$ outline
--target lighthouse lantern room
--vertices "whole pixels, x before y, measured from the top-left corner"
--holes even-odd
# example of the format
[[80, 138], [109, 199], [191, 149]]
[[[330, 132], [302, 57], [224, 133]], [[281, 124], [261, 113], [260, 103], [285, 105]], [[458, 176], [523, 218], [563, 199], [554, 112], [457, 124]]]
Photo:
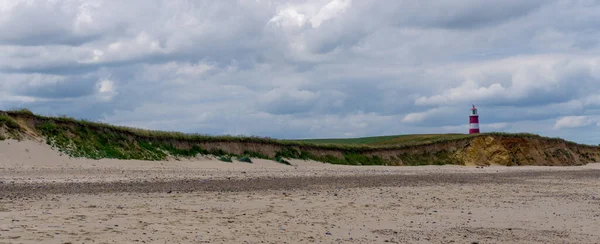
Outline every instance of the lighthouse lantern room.
[[471, 110], [470, 117], [469, 134], [476, 134], [480, 133], [479, 124], [479, 117], [478, 112], [474, 104]]

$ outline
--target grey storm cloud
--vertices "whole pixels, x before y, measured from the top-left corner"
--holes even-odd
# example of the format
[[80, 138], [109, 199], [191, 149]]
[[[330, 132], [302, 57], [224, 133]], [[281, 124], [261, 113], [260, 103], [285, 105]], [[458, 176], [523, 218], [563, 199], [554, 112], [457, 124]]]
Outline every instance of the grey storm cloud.
[[596, 30], [600, 23], [600, 2], [585, 0], [533, 0], [529, 1], [437, 0], [408, 1], [376, 0], [282, 0], [269, 1], [225, 0], [221, 1], [153, 0], [118, 1], [114, 0], [17, 0], [0, 2], [0, 109], [26, 107], [45, 115], [66, 115], [130, 126], [211, 134], [242, 134], [283, 138], [344, 137], [395, 134], [466, 132], [466, 117], [471, 104], [479, 105], [483, 131], [531, 132], [597, 144], [600, 134], [591, 132], [600, 124], [600, 35]]
[[422, 26], [431, 28], [454, 29], [467, 29], [478, 28], [498, 24], [516, 19], [525, 16], [548, 2], [543, 0], [535, 0], [525, 1], [515, 0], [497, 1], [493, 2], [489, 1], [471, 0], [454, 1], [450, 0], [442, 0], [440, 1], [398, 1], [395, 5], [394, 14], [397, 20], [397, 24], [403, 26]]

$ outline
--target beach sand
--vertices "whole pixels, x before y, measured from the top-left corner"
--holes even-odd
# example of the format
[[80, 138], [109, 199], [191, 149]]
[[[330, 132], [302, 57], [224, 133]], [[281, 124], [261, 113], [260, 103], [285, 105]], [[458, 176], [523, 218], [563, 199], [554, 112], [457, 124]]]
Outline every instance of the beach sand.
[[240, 162], [226, 163], [207, 157], [156, 162], [138, 161], [71, 159], [41, 143], [32, 141], [0, 141], [0, 243], [475, 243], [600, 243], [600, 163], [577, 167], [505, 167], [495, 166], [482, 168], [455, 166], [388, 167], [380, 166], [338, 166], [309, 161], [290, 160], [293, 166], [283, 165], [273, 161], [254, 159], [252, 164]]

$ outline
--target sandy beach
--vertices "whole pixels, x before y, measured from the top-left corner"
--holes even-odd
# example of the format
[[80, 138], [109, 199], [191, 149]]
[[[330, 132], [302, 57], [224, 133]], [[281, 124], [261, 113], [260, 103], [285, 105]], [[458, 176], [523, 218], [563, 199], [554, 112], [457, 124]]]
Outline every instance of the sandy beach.
[[252, 164], [240, 162], [226, 163], [207, 157], [156, 162], [136, 161], [72, 159], [53, 150], [41, 143], [32, 141], [0, 141], [0, 243], [600, 243], [597, 228], [600, 224], [600, 164], [575, 167], [490, 167], [432, 166], [412, 167], [340, 166], [291, 159], [292, 167], [267, 160], [254, 159]]

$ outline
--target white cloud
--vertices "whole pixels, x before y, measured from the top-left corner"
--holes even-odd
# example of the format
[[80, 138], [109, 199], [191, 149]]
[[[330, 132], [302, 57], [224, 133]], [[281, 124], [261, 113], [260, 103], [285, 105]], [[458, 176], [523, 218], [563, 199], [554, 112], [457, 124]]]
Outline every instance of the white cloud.
[[300, 27], [304, 25], [307, 21], [307, 19], [305, 15], [300, 13], [295, 9], [291, 7], [290, 7], [279, 10], [278, 12], [274, 17], [269, 20], [269, 23], [275, 23], [280, 26], [285, 28], [296, 27]]
[[455, 126], [442, 126], [441, 129], [444, 130], [445, 133], [464, 133], [468, 132], [469, 128], [469, 127], [466, 123], [465, 125]]
[[331, 2], [322, 7], [316, 15], [310, 19], [310, 23], [311, 23], [313, 28], [317, 28], [325, 21], [337, 17], [341, 13], [345, 11], [351, 4], [351, 0], [332, 0]]
[[506, 88], [503, 87], [502, 84], [492, 84], [488, 87], [480, 87], [476, 82], [472, 81], [467, 81], [460, 86], [455, 88], [450, 89], [442, 95], [437, 95], [429, 97], [422, 97], [418, 98], [415, 102], [416, 105], [424, 105], [428, 106], [432, 105], [436, 106], [440, 105], [456, 103], [461, 102], [478, 101], [494, 97], [502, 96], [506, 92]]
[[555, 129], [559, 129], [576, 128], [588, 126], [596, 122], [592, 119], [586, 116], [567, 116], [561, 118], [557, 120], [554, 126]]
[[323, 22], [337, 17], [351, 6], [352, 0], [331, 0], [322, 5], [323, 1], [311, 1], [300, 4], [290, 4], [280, 7], [277, 12], [269, 21], [269, 23], [274, 23], [283, 28], [296, 28], [304, 26], [306, 23], [310, 23], [312, 28], [318, 28]]
[[139, 32], [134, 38], [127, 40], [121, 40], [109, 43], [105, 46], [98, 49], [90, 50], [93, 54], [91, 60], [83, 60], [80, 62], [84, 63], [125, 61], [151, 55], [161, 54], [167, 52], [164, 48], [160, 46], [158, 40], [145, 32]]
[[483, 123], [482, 128], [489, 128], [491, 130], [501, 130], [506, 128], [510, 126], [509, 125], [508, 123], [493, 123], [491, 124], [484, 124]]
[[[578, 87], [585, 86], [592, 86], [600, 81], [600, 75], [594, 71], [600, 69], [600, 59], [596, 56], [584, 55], [534, 55], [528, 56], [514, 57], [483, 62], [458, 64], [432, 70], [432, 72], [442, 72], [447, 74], [451, 70], [456, 70], [454, 80], [465, 80], [461, 82], [451, 82], [451, 87], [443, 90], [432, 96], [422, 96], [415, 100], [415, 105], [424, 106], [435, 106], [466, 103], [507, 104], [511, 105], [543, 101], [554, 101], [563, 102], [580, 96]], [[573, 85], [575, 81], [578, 85]]]
[[103, 101], [109, 101], [113, 99], [113, 97], [117, 95], [118, 93], [115, 86], [113, 81], [111, 80], [106, 79], [98, 81], [97, 86], [97, 91], [99, 99]]
[[402, 120], [402, 122], [407, 123], [415, 123], [422, 122], [428, 118], [430, 116], [437, 113], [439, 110], [438, 108], [434, 108], [423, 112], [410, 113], [404, 116]]

